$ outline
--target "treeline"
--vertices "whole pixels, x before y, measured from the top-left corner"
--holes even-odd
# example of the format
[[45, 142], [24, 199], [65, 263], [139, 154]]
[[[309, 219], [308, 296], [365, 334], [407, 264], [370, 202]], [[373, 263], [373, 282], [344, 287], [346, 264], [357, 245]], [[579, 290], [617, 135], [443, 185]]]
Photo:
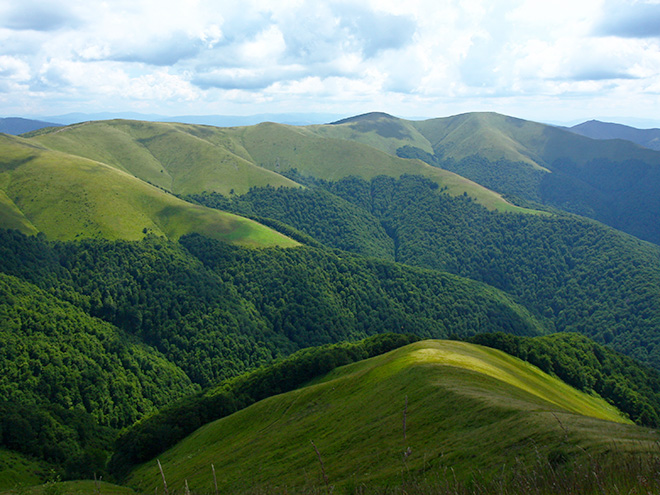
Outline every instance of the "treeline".
[[364, 213], [360, 208], [345, 200], [320, 188], [308, 188], [302, 189], [264, 187], [251, 189], [248, 193], [239, 196], [233, 195], [227, 197], [217, 193], [208, 193], [192, 195], [187, 198], [206, 206], [232, 212], [243, 216], [274, 219], [294, 227], [323, 244], [358, 254], [394, 260], [394, 243], [384, 230], [378, 219]]
[[0, 355], [0, 445], [60, 465], [64, 478], [99, 472], [110, 447], [106, 439], [167, 403], [306, 347], [359, 339], [386, 332], [410, 332], [426, 337], [469, 336], [481, 331], [503, 331], [536, 336], [544, 329], [526, 310], [495, 289], [455, 276], [331, 250], [308, 247], [260, 250], [235, 247], [196, 235], [182, 238], [179, 244], [152, 235], [139, 242], [92, 240], [71, 243], [47, 241], [43, 236], [25, 236], [15, 231], [0, 231], [0, 317], [2, 321]]
[[458, 160], [443, 157], [443, 150], [436, 149], [434, 155], [411, 146], [405, 146], [397, 149], [397, 155], [404, 158], [417, 158], [431, 165], [449, 170], [507, 196], [543, 204], [594, 219], [648, 241], [660, 244], [660, 231], [657, 220], [660, 202], [657, 192], [660, 182], [660, 167], [637, 159], [618, 159], [598, 158], [579, 164], [569, 157], [578, 150], [567, 150], [565, 157], [551, 160], [546, 165], [550, 172], [535, 168], [526, 163], [501, 159], [493, 161], [479, 155], [475, 155]]
[[195, 235], [183, 237], [178, 244], [152, 236], [140, 242], [94, 240], [66, 243], [52, 242], [11, 232], [0, 232], [3, 255], [0, 259], [0, 270], [20, 276], [27, 272], [35, 284], [93, 316], [109, 322], [158, 350], [171, 362], [182, 368], [193, 382], [206, 386], [260, 365], [304, 347], [360, 338], [383, 332], [413, 331], [425, 337], [465, 336], [484, 331], [508, 331], [518, 334], [537, 334], [542, 329], [527, 312], [502, 293], [477, 283], [446, 274], [401, 266], [394, 263], [307, 247], [257, 250], [237, 247]]
[[573, 333], [559, 333], [547, 336], [529, 338], [499, 333], [481, 334], [468, 339], [469, 342], [495, 348], [529, 362], [544, 371], [583, 391], [590, 393], [594, 392], [615, 406], [637, 423], [645, 426], [656, 427], [660, 426], [660, 374], [654, 369], [644, 367], [634, 360], [611, 350], [581, 335]]
[[109, 465], [110, 471], [119, 478], [127, 474], [132, 467], [153, 458], [174, 445], [204, 424], [226, 416], [268, 397], [296, 389], [313, 379], [324, 375], [336, 368], [381, 354], [417, 341], [418, 337], [412, 335], [382, 334], [352, 343], [333, 344], [302, 350], [273, 364], [228, 380], [216, 386], [180, 400], [141, 421], [122, 433], [117, 442], [115, 453]]
[[[362, 215], [376, 219], [394, 243], [396, 262], [450, 272], [489, 284], [512, 295], [552, 329], [582, 333], [655, 367], [660, 369], [660, 249], [592, 221], [570, 215], [528, 215], [491, 212], [465, 196], [455, 197], [442, 193], [436, 184], [422, 177], [404, 176], [398, 179], [382, 176], [369, 181], [354, 177], [332, 182], [294, 175], [295, 180], [304, 181], [309, 189], [321, 188], [355, 205]], [[257, 210], [256, 196], [272, 197], [272, 191], [254, 188], [249, 196], [240, 196]], [[309, 219], [319, 230], [325, 226], [323, 216], [314, 214]], [[278, 197], [299, 195], [299, 190], [281, 188]], [[332, 247], [340, 247], [331, 237], [324, 241]], [[296, 215], [305, 216], [304, 209]]]

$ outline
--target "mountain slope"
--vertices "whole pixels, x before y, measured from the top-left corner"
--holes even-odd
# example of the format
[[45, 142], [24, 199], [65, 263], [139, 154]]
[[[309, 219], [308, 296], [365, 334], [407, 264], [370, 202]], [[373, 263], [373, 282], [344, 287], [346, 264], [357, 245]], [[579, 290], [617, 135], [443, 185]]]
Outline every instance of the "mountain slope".
[[[586, 448], [591, 456], [608, 450], [615, 441], [621, 454], [627, 450], [649, 452], [656, 437], [643, 429], [627, 425], [618, 412], [602, 400], [582, 394], [525, 363], [494, 350], [459, 342], [424, 341], [339, 369], [301, 389], [270, 398], [202, 428], [159, 457], [170, 487], [181, 488], [184, 478], [194, 491], [212, 488], [212, 463], [222, 492], [243, 492], [268, 486], [295, 489], [323, 486], [316, 446], [330, 484], [336, 489], [359, 485], [376, 486], [402, 482], [402, 471], [410, 478], [429, 470], [441, 477], [444, 469], [452, 469], [447, 475], [465, 479], [477, 470], [488, 477], [498, 474], [504, 464], [519, 462], [529, 466], [552, 456], [559, 448], [568, 464], [583, 455]], [[152, 461], [133, 471], [127, 484], [152, 493], [159, 483], [157, 465]]]
[[72, 239], [90, 237], [102, 237], [110, 239], [139, 239], [149, 232], [175, 239], [190, 232], [197, 232], [238, 244], [265, 246], [273, 245], [294, 246], [296, 242], [251, 220], [187, 203], [126, 173], [99, 162], [49, 150], [22, 139], [0, 134], [0, 217], [3, 228], [17, 228], [25, 233], [43, 232], [52, 239]]
[[316, 132], [338, 135], [345, 139], [366, 141], [384, 151], [391, 153], [396, 144], [402, 144], [394, 153], [405, 158], [419, 158], [432, 165], [455, 172], [488, 188], [525, 202], [540, 203], [592, 218], [651, 242], [660, 243], [660, 228], [656, 220], [660, 215], [660, 198], [657, 194], [660, 184], [660, 153], [623, 140], [594, 140], [563, 129], [492, 113], [469, 113], [450, 117], [418, 121], [407, 121], [390, 116], [369, 114], [348, 119], [334, 126], [315, 127]]
[[233, 189], [238, 193], [247, 192], [250, 187], [267, 185], [297, 187], [295, 183], [279, 175], [254, 165], [236, 142], [231, 131], [212, 127], [178, 124], [115, 120], [85, 123], [43, 133], [34, 133], [31, 140], [53, 149], [92, 159], [111, 165], [176, 194], [188, 194], [205, 191], [214, 191], [227, 194]]
[[591, 120], [571, 127], [567, 129], [573, 132], [589, 138], [602, 140], [607, 139], [623, 139], [660, 152], [660, 129], [640, 129], [620, 124]]
[[296, 169], [303, 174], [333, 180], [350, 175], [358, 175], [367, 179], [379, 175], [421, 174], [433, 180], [453, 195], [460, 195], [465, 192], [489, 208], [507, 211], [525, 211], [503, 200], [500, 195], [453, 173], [430, 166], [418, 160], [405, 160], [358, 142], [319, 135], [315, 126], [308, 128], [269, 123], [237, 128], [218, 128], [178, 124], [152, 123], [129, 121], [110, 121], [81, 124], [52, 131], [37, 132], [30, 134], [30, 141], [46, 147], [103, 162], [178, 194], [217, 192], [227, 195], [232, 192], [240, 194], [248, 191], [250, 187], [271, 186], [300, 187], [296, 183], [282, 176], [281, 172]]
[[398, 177], [405, 174], [423, 175], [446, 189], [447, 193], [456, 196], [466, 193], [488, 208], [503, 211], [530, 212], [514, 206], [503, 200], [501, 196], [473, 182], [455, 174], [429, 166], [421, 161], [401, 159], [362, 143], [343, 139], [320, 137], [315, 129], [300, 128], [266, 123], [244, 129], [242, 138], [244, 145], [256, 163], [266, 168], [280, 172], [295, 169], [301, 174], [327, 180], [336, 180], [349, 176], [358, 176], [368, 180], [379, 175]]

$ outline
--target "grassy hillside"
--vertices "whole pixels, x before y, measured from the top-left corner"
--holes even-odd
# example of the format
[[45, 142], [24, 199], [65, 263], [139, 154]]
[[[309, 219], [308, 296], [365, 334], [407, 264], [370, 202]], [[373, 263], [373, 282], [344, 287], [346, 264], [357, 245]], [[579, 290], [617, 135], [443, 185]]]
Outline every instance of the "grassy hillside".
[[342, 139], [320, 137], [311, 130], [277, 124], [266, 123], [255, 126], [244, 128], [242, 138], [243, 143], [255, 162], [266, 168], [279, 172], [297, 169], [299, 173], [327, 180], [336, 180], [349, 176], [358, 176], [368, 180], [379, 175], [398, 177], [405, 174], [423, 175], [442, 187], [450, 194], [456, 196], [466, 193], [491, 210], [510, 211], [528, 211], [509, 204], [499, 195], [469, 180], [452, 173], [431, 166], [419, 160], [402, 159], [361, 143]]
[[432, 155], [424, 155], [427, 161], [462, 175], [498, 192], [541, 203], [592, 218], [651, 242], [660, 243], [660, 231], [657, 220], [660, 213], [660, 199], [657, 194], [660, 183], [660, 152], [642, 147], [625, 140], [595, 140], [558, 128], [491, 113], [474, 113], [412, 123], [431, 142], [434, 151]]
[[660, 152], [619, 139], [601, 140], [590, 139], [567, 130], [494, 113], [468, 113], [449, 117], [419, 121], [409, 121], [382, 114], [368, 114], [354, 117], [331, 125], [309, 127], [318, 134], [368, 144], [390, 154], [412, 159], [417, 158], [430, 164], [456, 173], [500, 193], [522, 205], [543, 204], [595, 219], [643, 239], [660, 244], [660, 231], [656, 219], [660, 213], [660, 198], [656, 193], [660, 184]]
[[437, 158], [460, 160], [471, 155], [478, 154], [492, 161], [503, 158], [512, 161], [525, 163], [532, 167], [544, 169], [543, 159], [537, 151], [537, 142], [547, 126], [492, 113], [471, 113], [444, 118], [413, 122], [413, 126], [430, 141]]
[[[448, 194], [457, 195], [467, 193], [490, 209], [523, 211], [503, 200], [501, 196], [471, 181], [447, 171], [432, 167], [418, 160], [404, 160], [376, 148], [381, 145], [374, 139], [347, 140], [342, 132], [337, 135], [334, 129], [345, 129], [341, 126], [330, 126], [329, 131], [316, 125], [309, 128], [270, 123], [238, 128], [218, 128], [178, 124], [125, 121], [107, 121], [75, 125], [56, 130], [38, 131], [30, 135], [30, 141], [46, 147], [106, 163], [178, 194], [217, 192], [227, 195], [232, 191], [238, 194], [247, 192], [250, 187], [271, 186], [300, 187], [296, 183], [279, 174], [293, 168], [304, 174], [330, 180], [335, 180], [350, 175], [356, 175], [369, 179], [377, 175], [387, 175], [398, 177], [403, 174], [421, 174], [447, 188]], [[395, 141], [387, 147], [388, 151], [409, 141]], [[420, 136], [410, 125], [406, 124], [409, 130]], [[429, 149], [428, 144], [413, 142]]]
[[[656, 433], [627, 424], [617, 411], [603, 401], [579, 392], [525, 363], [500, 352], [465, 343], [442, 341], [424, 341], [339, 369], [301, 389], [270, 398], [200, 429], [160, 457], [170, 487], [181, 489], [185, 478], [192, 490], [213, 491], [211, 464], [214, 464], [221, 493], [243, 492], [269, 486], [293, 490], [324, 486], [319, 461], [311, 441], [318, 449], [329, 484], [340, 490], [352, 490], [364, 483], [369, 486], [401, 484], [403, 480], [422, 476], [467, 478], [474, 473], [492, 477], [500, 473], [503, 465], [532, 465], [552, 459], [559, 464], [569, 464], [588, 453], [593, 456], [616, 447], [618, 453], [653, 451]], [[127, 484], [150, 494], [162, 483], [155, 460], [133, 471]]]
[[606, 142], [590, 139], [559, 128], [494, 113], [468, 113], [450, 117], [413, 122], [413, 126], [430, 141], [437, 158], [458, 160], [477, 154], [491, 161], [502, 159], [510, 161], [527, 163], [531, 166], [551, 170], [553, 162], [558, 159], [569, 157], [578, 164], [582, 165], [595, 158], [607, 157], [614, 161], [629, 159], [636, 159], [652, 163], [658, 163], [660, 155], [654, 151], [637, 146], [632, 143], [620, 141]]
[[157, 123], [120, 120], [80, 124], [49, 132], [35, 133], [31, 140], [53, 149], [106, 163], [177, 194], [188, 194], [206, 191], [212, 191], [228, 194], [232, 190], [238, 193], [247, 192], [250, 187], [270, 185], [296, 187], [295, 183], [277, 174], [254, 165], [236, 143], [232, 132], [211, 127], [170, 123]]
[[37, 485], [43, 481], [48, 475], [49, 467], [47, 464], [8, 450], [0, 449], [0, 493], [4, 493], [17, 487]]
[[349, 118], [327, 125], [307, 126], [310, 130], [322, 136], [340, 139], [351, 140], [360, 142], [394, 155], [399, 148], [406, 145], [413, 146], [429, 153], [433, 153], [433, 148], [429, 140], [416, 129], [413, 122], [400, 119], [384, 113], [369, 113], [364, 115]]
[[6, 221], [1, 226], [5, 228], [17, 228], [26, 233], [42, 232], [52, 239], [69, 240], [90, 237], [100, 237], [110, 239], [139, 239], [149, 232], [175, 239], [187, 233], [196, 232], [227, 241], [249, 246], [298, 245], [294, 241], [251, 220], [187, 203], [126, 173], [99, 162], [45, 149], [19, 138], [0, 134], [0, 220]]

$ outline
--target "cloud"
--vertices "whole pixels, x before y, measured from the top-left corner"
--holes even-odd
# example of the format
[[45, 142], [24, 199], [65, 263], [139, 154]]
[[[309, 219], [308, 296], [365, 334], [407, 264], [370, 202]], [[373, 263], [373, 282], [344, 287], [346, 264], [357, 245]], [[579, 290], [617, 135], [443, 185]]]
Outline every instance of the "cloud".
[[334, 12], [339, 20], [338, 24], [356, 43], [366, 58], [373, 57], [383, 50], [401, 49], [411, 42], [417, 26], [411, 16], [396, 15], [370, 10], [356, 4], [342, 4], [334, 8]]
[[67, 27], [75, 27], [78, 23], [78, 19], [60, 2], [33, 0], [35, 1], [28, 1], [16, 2], [9, 10], [4, 12], [4, 22], [2, 22], [2, 26], [9, 29], [16, 30], [52, 31]]
[[601, 36], [615, 36], [627, 38], [649, 38], [660, 37], [660, 3], [624, 3], [617, 1], [605, 6], [605, 10], [602, 17], [595, 27], [594, 33]]
[[603, 81], [619, 79], [635, 79], [637, 78], [625, 72], [614, 71], [607, 68], [598, 68], [590, 69], [586, 68], [586, 69], [576, 71], [564, 79], [566, 80], [579, 81]]
[[203, 40], [199, 38], [195, 39], [182, 32], [176, 32], [164, 37], [154, 37], [143, 43], [130, 46], [123, 46], [117, 52], [105, 57], [107, 60], [143, 63], [156, 66], [170, 66], [175, 64], [182, 60], [193, 58], [203, 49]]
[[228, 69], [218, 69], [204, 73], [198, 74], [192, 78], [191, 83], [202, 89], [218, 88], [223, 89], [263, 89], [278, 81], [283, 81], [295, 78], [292, 76], [287, 77], [282, 71], [267, 71], [255, 69], [226, 68]]

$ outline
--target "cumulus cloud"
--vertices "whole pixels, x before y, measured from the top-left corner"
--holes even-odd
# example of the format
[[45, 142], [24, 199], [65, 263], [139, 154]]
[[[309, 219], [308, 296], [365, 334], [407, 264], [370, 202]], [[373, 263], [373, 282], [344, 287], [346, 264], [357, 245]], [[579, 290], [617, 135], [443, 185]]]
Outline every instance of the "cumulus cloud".
[[13, 30], [53, 31], [67, 27], [71, 28], [78, 26], [78, 20], [74, 14], [63, 4], [59, 2], [44, 0], [29, 0], [31, 1], [14, 2], [10, 5], [6, 6], [0, 18], [0, 26]]
[[608, 36], [616, 36], [630, 38], [660, 38], [660, 3], [654, 2], [635, 2], [633, 3], [616, 1], [618, 2], [608, 2], [605, 7], [602, 17], [595, 28], [595, 33], [599, 35]]
[[[630, 99], [655, 93], [660, 84], [660, 15], [658, 2], [613, 0], [558, 0], [540, 3], [536, 0], [364, 0], [299, 0], [224, 2], [209, 0], [127, 0], [72, 2], [28, 0], [0, 6], [0, 74], [4, 94], [14, 94], [14, 101], [50, 106], [79, 104], [78, 108], [53, 109], [50, 114], [84, 110], [83, 105], [96, 105], [101, 110], [139, 105], [157, 113], [161, 107], [178, 108], [180, 114], [224, 112], [230, 107], [233, 113], [256, 113], [276, 111], [336, 111], [340, 108], [378, 109], [418, 115], [429, 112], [440, 114], [460, 103], [463, 111], [486, 108], [514, 114], [505, 106], [526, 99], [594, 98], [609, 94]], [[660, 109], [646, 103], [644, 111], [660, 113]]]

